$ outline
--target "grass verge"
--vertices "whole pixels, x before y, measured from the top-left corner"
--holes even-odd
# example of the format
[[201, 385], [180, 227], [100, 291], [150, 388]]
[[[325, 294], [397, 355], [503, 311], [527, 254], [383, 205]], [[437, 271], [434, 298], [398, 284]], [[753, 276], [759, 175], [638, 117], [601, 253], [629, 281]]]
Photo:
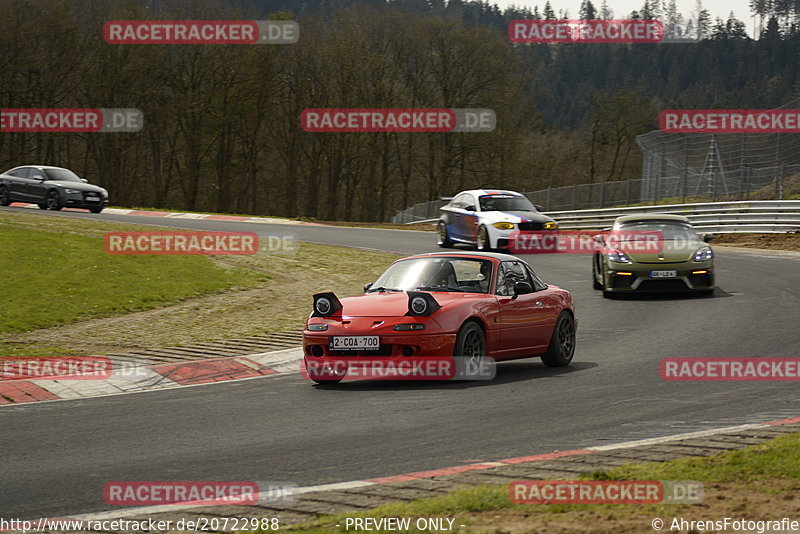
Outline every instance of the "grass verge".
[[[390, 504], [356, 513], [321, 518], [311, 523], [289, 527], [289, 531], [314, 534], [348, 532], [344, 528], [345, 518], [420, 517], [455, 517], [455, 525], [466, 525], [455, 530], [463, 532], [490, 532], [507, 534], [521, 532], [552, 532], [631, 533], [652, 532], [651, 521], [656, 517], [664, 519], [668, 532], [673, 519], [681, 517], [697, 520], [739, 517], [750, 519], [779, 519], [796, 515], [796, 492], [800, 487], [800, 434], [789, 434], [758, 445], [708, 458], [692, 458], [659, 463], [625, 465], [606, 472], [599, 472], [581, 477], [608, 480], [692, 480], [704, 482], [704, 503], [692, 505], [589, 504], [521, 505], [510, 503], [507, 485], [485, 485], [459, 490], [440, 496], [403, 503]], [[390, 531], [370, 530], [375, 533]]]
[[154, 226], [141, 226], [32, 214], [0, 214], [0, 272], [4, 273], [4, 305], [0, 314], [0, 355], [96, 354], [137, 348], [167, 346], [301, 328], [310, 308], [310, 294], [330, 289], [341, 295], [360, 293], [365, 282], [374, 280], [397, 255], [301, 243], [295, 253], [262, 253], [251, 256], [108, 256], [103, 249], [102, 235], [111, 230], [154, 231]]
[[751, 248], [792, 251], [800, 251], [800, 233], [784, 234], [761, 234], [744, 233], [740, 234], [720, 234], [715, 236], [710, 243], [714, 246], [731, 246]]

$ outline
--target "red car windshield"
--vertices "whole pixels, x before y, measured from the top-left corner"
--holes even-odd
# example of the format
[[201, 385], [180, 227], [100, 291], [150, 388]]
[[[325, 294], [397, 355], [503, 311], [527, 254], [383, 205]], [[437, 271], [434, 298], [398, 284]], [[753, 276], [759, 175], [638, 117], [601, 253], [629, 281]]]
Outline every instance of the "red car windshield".
[[406, 291], [420, 290], [427, 291], [453, 291], [477, 293], [488, 293], [490, 285], [492, 272], [492, 261], [469, 258], [445, 257], [434, 257], [432, 258], [420, 258], [398, 261], [389, 267], [370, 288], [370, 292], [395, 290]]

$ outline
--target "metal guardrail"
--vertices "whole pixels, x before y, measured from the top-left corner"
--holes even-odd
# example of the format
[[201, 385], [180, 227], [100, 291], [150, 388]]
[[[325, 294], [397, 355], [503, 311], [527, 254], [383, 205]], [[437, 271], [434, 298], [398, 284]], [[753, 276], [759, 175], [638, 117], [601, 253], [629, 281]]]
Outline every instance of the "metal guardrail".
[[668, 213], [686, 216], [697, 230], [713, 233], [775, 233], [800, 232], [800, 200], [742, 201], [645, 206], [590, 210], [581, 210], [550, 212], [546, 214], [557, 220], [561, 229], [588, 229], [605, 228], [611, 226], [615, 218], [624, 215], [640, 213]]
[[[544, 213], [559, 222], [559, 228], [569, 230], [609, 228], [618, 216], [641, 213], [666, 213], [686, 216], [697, 230], [710, 233], [777, 233], [800, 232], [800, 200], [768, 200], [766, 201], [742, 201], [643, 206], [586, 210], [553, 211]], [[406, 223], [408, 224], [437, 222], [435, 218]]]

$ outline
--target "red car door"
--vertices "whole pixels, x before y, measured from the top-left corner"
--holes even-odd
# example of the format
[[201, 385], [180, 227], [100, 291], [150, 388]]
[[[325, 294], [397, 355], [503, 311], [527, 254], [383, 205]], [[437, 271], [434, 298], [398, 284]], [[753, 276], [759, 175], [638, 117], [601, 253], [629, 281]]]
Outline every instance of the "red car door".
[[[550, 339], [554, 318], [555, 307], [545, 288], [533, 278], [521, 261], [503, 261], [500, 266], [496, 291], [500, 312], [501, 336], [499, 357], [503, 358], [527, 354], [534, 355], [545, 351]], [[514, 295], [514, 284], [519, 281], [529, 283], [534, 290], [532, 293]]]

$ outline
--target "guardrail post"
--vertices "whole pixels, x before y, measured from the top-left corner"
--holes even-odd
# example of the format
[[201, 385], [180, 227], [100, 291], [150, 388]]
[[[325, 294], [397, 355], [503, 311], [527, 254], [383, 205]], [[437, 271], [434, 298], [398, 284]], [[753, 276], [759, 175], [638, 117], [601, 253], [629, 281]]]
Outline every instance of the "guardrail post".
[[551, 186], [549, 185], [547, 186], [546, 197], [546, 201], [545, 208], [550, 211], [551, 205]]
[[573, 184], [572, 189], [572, 210], [577, 209], [577, 184]]

